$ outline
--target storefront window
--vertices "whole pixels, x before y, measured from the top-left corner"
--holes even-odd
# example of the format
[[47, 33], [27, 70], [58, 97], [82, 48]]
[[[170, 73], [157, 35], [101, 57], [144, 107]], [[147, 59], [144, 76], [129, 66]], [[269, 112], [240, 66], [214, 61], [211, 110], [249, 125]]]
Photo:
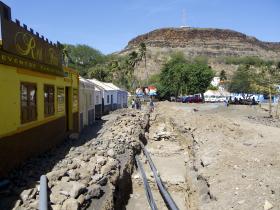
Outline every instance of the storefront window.
[[64, 112], [65, 102], [64, 104], [65, 99], [64, 88], [57, 88], [57, 112]]
[[33, 121], [37, 119], [37, 111], [36, 92], [37, 92], [36, 88], [36, 84], [30, 83], [21, 83], [21, 89], [20, 87], [21, 97], [21, 122], [22, 124]]
[[54, 115], [55, 110], [54, 109], [54, 86], [50, 85], [45, 85], [44, 88], [44, 110], [45, 116], [47, 116]]

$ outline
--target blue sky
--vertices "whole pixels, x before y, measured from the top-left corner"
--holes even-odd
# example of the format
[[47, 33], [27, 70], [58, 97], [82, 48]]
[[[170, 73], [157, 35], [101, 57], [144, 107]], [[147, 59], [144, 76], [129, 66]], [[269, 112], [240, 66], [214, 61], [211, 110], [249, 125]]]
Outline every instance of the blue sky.
[[12, 8], [12, 19], [18, 19], [49, 39], [56, 42], [57, 40], [63, 43], [78, 44], [87, 44], [98, 49], [105, 54], [117, 51], [123, 49], [126, 45], [128, 41], [136, 36], [150, 31], [154, 29], [165, 27], [178, 27], [183, 25], [183, 11], [185, 11], [187, 25], [193, 27], [227, 28], [239, 31], [254, 36], [263, 41], [280, 41], [280, 0], [98, 0], [82, 0], [78, 1], [70, 0], [2, 0]]

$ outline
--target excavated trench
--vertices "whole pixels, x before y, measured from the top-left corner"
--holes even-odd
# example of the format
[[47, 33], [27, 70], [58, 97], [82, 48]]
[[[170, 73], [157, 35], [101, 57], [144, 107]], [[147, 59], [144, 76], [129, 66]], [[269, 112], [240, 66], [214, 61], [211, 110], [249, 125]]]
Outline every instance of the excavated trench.
[[[189, 129], [177, 125], [174, 119], [169, 118], [160, 113], [145, 114], [131, 110], [124, 110], [119, 112], [114, 113], [108, 117], [107, 121], [96, 137], [77, 147], [71, 147], [66, 156], [58, 161], [52, 169], [48, 171], [47, 176], [49, 181], [50, 203], [52, 209], [93, 209], [103, 210], [116, 209], [120, 210], [125, 209], [129, 210], [146, 209], [150, 209], [144, 190], [142, 179], [135, 167], [135, 155], [138, 155], [144, 167], [145, 172], [157, 205], [159, 209], [167, 209], [165, 204], [159, 192], [150, 168], [145, 157], [141, 153], [141, 147], [139, 140], [144, 144], [150, 155], [166, 188], [177, 205], [181, 209], [197, 209], [199, 198], [199, 190], [204, 189], [203, 194], [213, 199], [212, 195], [209, 193], [206, 179], [196, 173], [196, 169], [197, 163], [194, 150], [196, 142], [194, 137]], [[36, 209], [38, 198], [38, 189], [35, 194], [27, 194], [25, 200], [21, 199], [16, 202], [24, 209]], [[69, 186], [73, 184], [81, 188], [73, 198], [71, 193], [73, 189]], [[34, 191], [38, 188], [31, 188], [25, 187], [23, 191], [19, 190], [21, 194]], [[38, 168], [45, 159], [38, 159]], [[90, 203], [89, 204], [87, 198], [92, 198]], [[60, 152], [55, 150], [55, 154]], [[102, 175], [102, 179], [97, 178]], [[197, 185], [203, 186], [198, 188]], [[28, 173], [27, 169], [24, 173]]]
[[[188, 182], [194, 178], [188, 173], [189, 167], [188, 165], [192, 156], [190, 144], [193, 144], [193, 140], [190, 135], [186, 135], [176, 128], [172, 120], [159, 117], [158, 114], [153, 113], [146, 128], [145, 133], [141, 140], [149, 152], [163, 182], [179, 209], [196, 209], [194, 203], [196, 191], [191, 183]], [[127, 210], [146, 209], [150, 209], [145, 193], [142, 179], [135, 166], [132, 176], [132, 192], [125, 208], [122, 208]], [[153, 175], [146, 158], [143, 154], [139, 154], [139, 158], [143, 165], [154, 198], [157, 205], [158, 209], [167, 209], [166, 205], [159, 192], [156, 184], [155, 183]]]
[[[227, 172], [219, 170], [214, 166], [215, 162], [211, 162], [207, 157], [212, 157], [208, 150], [215, 152], [215, 157], [219, 155], [226, 145], [233, 143], [228, 141], [226, 143], [219, 146], [217, 139], [224, 141], [224, 136], [238, 144], [232, 133], [238, 125], [229, 121], [229, 126], [223, 122], [228, 122], [218, 117], [219, 122], [213, 122], [212, 116], [207, 116], [206, 121], [202, 123], [201, 113], [194, 110], [190, 110], [184, 115], [180, 113], [174, 114], [174, 110], [166, 111], [170, 104], [164, 104], [159, 106], [155, 113], [152, 113], [146, 126], [142, 133], [139, 137], [149, 152], [163, 182], [180, 210], [183, 209], [195, 210], [200, 209], [213, 209], [225, 206], [237, 209], [247, 209], [245, 208], [238, 208], [242, 205], [248, 205], [252, 206], [256, 205], [254, 202], [247, 204], [238, 190], [240, 186], [236, 185], [230, 186], [231, 180], [227, 180]], [[141, 176], [138, 172], [134, 165], [134, 157], [135, 153], [139, 155], [139, 159], [143, 166], [154, 198], [158, 208], [163, 210], [167, 208], [158, 190], [146, 159], [139, 150], [136, 150], [129, 167], [128, 177], [122, 176], [118, 182], [117, 189], [114, 194], [115, 200], [115, 204], [113, 209], [120, 209], [135, 210], [150, 209], [145, 193]], [[229, 165], [234, 173], [232, 177], [239, 177], [240, 174], [237, 165], [232, 165], [237, 157], [231, 155], [230, 159], [226, 159], [228, 164], [224, 170], [230, 170]], [[246, 177], [242, 173], [243, 185], [247, 183]], [[234, 201], [228, 192], [232, 192], [232, 195], [239, 198]], [[256, 134], [256, 140], [261, 141], [263, 137]], [[248, 147], [247, 138], [242, 147]], [[257, 164], [260, 159], [254, 159], [252, 163]], [[218, 128], [222, 128], [226, 125], [225, 129], [220, 132]], [[217, 173], [223, 174], [223, 179], [217, 179], [221, 176]], [[221, 188], [226, 185], [233, 188]], [[225, 154], [229, 157], [231, 150]], [[273, 191], [270, 201], [273, 197], [275, 192]], [[249, 183], [255, 183], [253, 179]], [[236, 130], [241, 133], [241, 129]], [[212, 175], [216, 179], [211, 179]], [[258, 177], [255, 173], [253, 176]], [[235, 202], [236, 205], [230, 204]], [[251, 160], [249, 156], [247, 160]], [[265, 200], [265, 204], [269, 203]], [[272, 167], [272, 164], [267, 167]], [[259, 182], [256, 183], [259, 187]]]
[[[130, 199], [133, 194], [133, 183], [132, 174], [134, 174], [135, 170], [137, 170], [135, 167], [135, 155], [138, 155], [142, 152], [138, 146], [133, 152], [134, 152], [133, 157], [127, 162], [122, 170], [121, 169], [122, 173], [116, 183], [115, 189], [113, 197], [114, 197], [114, 209], [119, 210], [126, 210]], [[144, 119], [145, 123], [142, 128], [144, 132], [140, 133], [139, 135], [139, 139], [144, 145], [148, 143], [146, 136], [146, 135], [149, 131], [150, 123], [150, 119], [149, 121], [150, 115], [145, 113], [144, 117], [147, 119]]]

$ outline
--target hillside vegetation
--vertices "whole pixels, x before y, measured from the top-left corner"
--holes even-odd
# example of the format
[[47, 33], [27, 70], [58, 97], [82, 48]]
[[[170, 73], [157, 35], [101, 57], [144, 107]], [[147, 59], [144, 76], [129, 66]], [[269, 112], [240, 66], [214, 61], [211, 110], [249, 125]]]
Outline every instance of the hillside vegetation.
[[237, 69], [239, 64], [242, 64], [250, 62], [260, 62], [256, 59], [267, 62], [276, 61], [280, 61], [280, 42], [264, 42], [259, 40], [254, 37], [238, 32], [232, 30], [205, 28], [192, 28], [187, 27], [183, 28], [168, 28], [158, 29], [136, 37], [129, 41], [125, 49], [118, 54], [125, 55], [136, 49], [140, 43], [145, 43], [147, 48], [147, 57], [145, 65], [141, 62], [138, 64], [136, 72], [136, 77], [142, 80], [145, 80], [154, 74], [158, 74], [163, 66], [170, 57], [171, 53], [181, 52], [184, 54], [186, 59], [190, 60], [199, 57], [207, 57], [210, 66], [218, 73], [224, 69], [230, 77]]
[[86, 45], [74, 45], [64, 44], [63, 56], [65, 65], [75, 69], [79, 71], [80, 75], [86, 78], [95, 78], [101, 81], [108, 82], [112, 82], [127, 90], [131, 90], [142, 84], [134, 75], [135, 69], [139, 62], [146, 59], [146, 45], [139, 45], [139, 49], [128, 54], [123, 56], [117, 55], [104, 55], [98, 50]]

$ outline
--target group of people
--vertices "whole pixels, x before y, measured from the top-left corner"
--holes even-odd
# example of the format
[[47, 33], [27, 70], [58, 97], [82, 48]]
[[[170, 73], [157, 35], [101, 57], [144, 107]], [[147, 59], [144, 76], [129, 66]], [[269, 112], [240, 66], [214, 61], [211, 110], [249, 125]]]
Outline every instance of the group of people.
[[232, 99], [231, 95], [228, 101], [226, 99], [225, 101], [225, 105], [228, 106], [231, 104], [240, 105], [257, 105], [258, 103], [255, 99], [255, 97], [254, 97], [251, 99], [244, 99], [240, 98], [238, 99], [235, 97], [232, 101]]
[[131, 106], [132, 104], [132, 109], [139, 109], [140, 111], [141, 107], [141, 102], [139, 97], [135, 98], [137, 99], [132, 99]]
[[[131, 105], [132, 109], [136, 109], [141, 110], [141, 101], [139, 97], [136, 97], [136, 99], [132, 99]], [[148, 103], [148, 107], [150, 112], [153, 112], [154, 110], [154, 103], [151, 97]]]

